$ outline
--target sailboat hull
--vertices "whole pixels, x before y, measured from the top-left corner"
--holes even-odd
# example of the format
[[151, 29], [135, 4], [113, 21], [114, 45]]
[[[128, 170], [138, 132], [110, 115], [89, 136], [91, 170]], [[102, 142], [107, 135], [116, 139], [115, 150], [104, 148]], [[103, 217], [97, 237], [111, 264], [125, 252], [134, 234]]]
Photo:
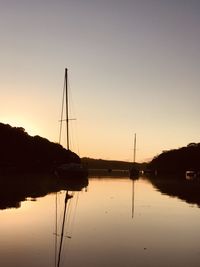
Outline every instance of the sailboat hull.
[[56, 168], [55, 172], [58, 177], [63, 178], [77, 180], [77, 179], [86, 178], [88, 176], [88, 172], [87, 168], [86, 168], [81, 164], [73, 163], [69, 163], [67, 164], [63, 164]]
[[139, 174], [140, 174], [138, 169], [134, 168], [136, 167], [131, 167], [129, 171], [129, 175], [131, 179], [138, 179], [139, 178]]

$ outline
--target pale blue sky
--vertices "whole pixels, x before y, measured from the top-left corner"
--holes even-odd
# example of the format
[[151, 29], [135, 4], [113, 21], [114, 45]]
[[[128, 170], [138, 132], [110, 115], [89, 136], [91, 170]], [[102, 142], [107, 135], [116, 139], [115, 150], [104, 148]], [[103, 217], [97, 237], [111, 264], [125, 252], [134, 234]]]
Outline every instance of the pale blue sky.
[[38, 134], [53, 141], [58, 141], [60, 109], [65, 66], [69, 69], [70, 89], [73, 101], [72, 116], [77, 118], [77, 122], [72, 122], [74, 143], [73, 149], [81, 155], [97, 158], [124, 160], [132, 160], [133, 134], [137, 132], [137, 155], [136, 160], [141, 161], [148, 160], [165, 150], [184, 146], [191, 142], [199, 142], [200, 126], [199, 122], [200, 76], [200, 1], [196, 0], [106, 0], [60, 0], [56, 1], [48, 0], [0, 0], [0, 90], [1, 94], [0, 103], [0, 121], [8, 123], [14, 126], [22, 126], [32, 135]]

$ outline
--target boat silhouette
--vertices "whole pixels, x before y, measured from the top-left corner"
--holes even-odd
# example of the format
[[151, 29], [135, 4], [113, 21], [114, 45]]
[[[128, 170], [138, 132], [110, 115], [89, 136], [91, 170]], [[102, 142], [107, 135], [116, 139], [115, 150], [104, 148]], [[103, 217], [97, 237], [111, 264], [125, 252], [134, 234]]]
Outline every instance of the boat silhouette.
[[134, 135], [134, 143], [133, 158], [133, 162], [129, 170], [129, 175], [131, 179], [138, 179], [139, 177], [139, 171], [137, 167], [136, 166], [136, 160], [135, 162], [136, 158], [136, 132]]
[[[75, 161], [77, 162], [69, 162], [63, 163], [56, 167], [55, 172], [56, 175], [61, 178], [74, 179], [79, 179], [84, 178], [88, 176], [88, 171], [85, 165], [84, 165], [79, 161], [80, 162]], [[60, 125], [59, 144], [61, 141], [62, 125], [64, 121], [66, 124], [67, 146], [67, 150], [70, 150], [70, 142], [69, 121], [74, 119], [69, 118], [69, 109], [68, 90], [68, 70], [66, 67], [65, 72], [64, 83], [63, 94], [62, 105], [61, 114]], [[65, 112], [66, 118], [63, 118], [64, 108], [65, 105]]]
[[[70, 215], [72, 216], [71, 212], [69, 212], [68, 208], [70, 203], [68, 202], [72, 201], [75, 196], [75, 193], [77, 193], [83, 189], [83, 188], [87, 188], [88, 184], [88, 180], [87, 178], [79, 180], [75, 179], [71, 179], [61, 180], [61, 181], [65, 186], [65, 192], [64, 205], [63, 212], [61, 230], [59, 235], [58, 232], [58, 195], [56, 192], [55, 207], [55, 267], [60, 267], [61, 262], [61, 258], [63, 250], [63, 241], [64, 237], [66, 237], [70, 240], [72, 236], [65, 232], [68, 230], [66, 226], [66, 222]], [[77, 208], [77, 204], [76, 202], [76, 206]], [[59, 237], [60, 241], [58, 239]]]

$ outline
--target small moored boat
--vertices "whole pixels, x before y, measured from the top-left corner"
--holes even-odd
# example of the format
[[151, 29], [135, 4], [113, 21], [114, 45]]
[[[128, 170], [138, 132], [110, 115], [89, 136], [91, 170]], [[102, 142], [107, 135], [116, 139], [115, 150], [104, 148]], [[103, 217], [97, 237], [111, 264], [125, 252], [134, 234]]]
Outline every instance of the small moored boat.
[[135, 165], [136, 153], [136, 133], [134, 136], [134, 148], [133, 161], [132, 165], [129, 170], [129, 175], [131, 179], [138, 179], [139, 177], [139, 171], [137, 167], [135, 166], [136, 164]]
[[197, 172], [193, 170], [189, 170], [185, 172], [187, 173], [185, 175], [187, 176], [185, 176], [187, 180], [192, 180], [196, 178], [197, 178]]
[[81, 178], [86, 177], [88, 176], [88, 172], [87, 168], [80, 163], [64, 163], [57, 167], [55, 172], [59, 177], [64, 178], [64, 177], [77, 179]]

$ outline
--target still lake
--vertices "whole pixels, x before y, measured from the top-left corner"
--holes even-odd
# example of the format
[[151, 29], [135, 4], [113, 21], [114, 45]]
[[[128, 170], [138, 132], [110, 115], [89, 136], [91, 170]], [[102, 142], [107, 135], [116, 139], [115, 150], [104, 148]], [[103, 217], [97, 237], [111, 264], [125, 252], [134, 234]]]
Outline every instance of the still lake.
[[[184, 267], [195, 267], [200, 266], [200, 199], [199, 184], [191, 185], [192, 181], [172, 181], [164, 182], [158, 179], [155, 183], [145, 177], [141, 177], [137, 180], [133, 181], [128, 178], [126, 174], [120, 176], [113, 174], [113, 176], [107, 177], [91, 175], [87, 186], [79, 191], [68, 191], [71, 198], [67, 198], [65, 220], [62, 245], [60, 255], [60, 266], [75, 267], [85, 266], [90, 267], [124, 267], [128, 266], [143, 267], [153, 266]], [[5, 267], [57, 267], [62, 229], [66, 191], [61, 189], [56, 192], [50, 192], [42, 197], [38, 197], [32, 193], [17, 203], [12, 194], [10, 196], [10, 201], [0, 198], [1, 203], [0, 216], [0, 266]], [[11, 192], [16, 192], [14, 187]]]

